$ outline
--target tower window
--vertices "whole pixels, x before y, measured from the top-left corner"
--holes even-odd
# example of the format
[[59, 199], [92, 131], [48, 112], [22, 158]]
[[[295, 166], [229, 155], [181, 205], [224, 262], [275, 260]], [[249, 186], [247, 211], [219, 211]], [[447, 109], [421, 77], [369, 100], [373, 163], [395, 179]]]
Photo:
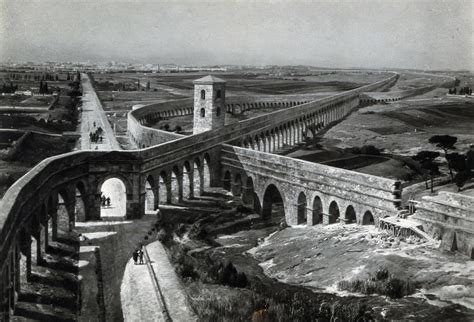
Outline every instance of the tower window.
[[200, 113], [201, 117], [205, 117], [205, 108], [201, 108]]
[[220, 116], [221, 112], [221, 111], [220, 107], [217, 107], [216, 112], [216, 116]]
[[217, 90], [216, 97], [217, 98], [221, 98], [221, 90]]
[[205, 91], [206, 90], [201, 90], [201, 99], [205, 99], [206, 94]]

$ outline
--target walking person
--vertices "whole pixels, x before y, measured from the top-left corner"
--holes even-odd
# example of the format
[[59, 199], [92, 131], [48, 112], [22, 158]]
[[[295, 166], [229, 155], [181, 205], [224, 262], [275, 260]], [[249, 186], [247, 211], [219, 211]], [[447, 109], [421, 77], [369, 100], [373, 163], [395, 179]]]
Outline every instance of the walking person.
[[110, 197], [107, 197], [106, 199], [107, 207], [110, 207], [111, 203], [111, 201]]
[[135, 265], [137, 265], [137, 261], [139, 256], [139, 249], [137, 249], [139, 248], [135, 249], [132, 255], [134, 262]]
[[140, 262], [138, 263], [143, 264], [144, 264], [144, 252], [143, 245], [141, 245], [139, 252], [139, 260]]

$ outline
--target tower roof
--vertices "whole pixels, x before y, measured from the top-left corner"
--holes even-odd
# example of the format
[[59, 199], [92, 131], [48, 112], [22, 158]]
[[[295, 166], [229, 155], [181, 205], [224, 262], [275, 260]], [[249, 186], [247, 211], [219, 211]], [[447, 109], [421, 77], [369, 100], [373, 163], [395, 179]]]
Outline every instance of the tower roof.
[[207, 84], [222, 83], [226, 83], [226, 81], [224, 80], [211, 75], [209, 75], [204, 77], [193, 81], [193, 84]]

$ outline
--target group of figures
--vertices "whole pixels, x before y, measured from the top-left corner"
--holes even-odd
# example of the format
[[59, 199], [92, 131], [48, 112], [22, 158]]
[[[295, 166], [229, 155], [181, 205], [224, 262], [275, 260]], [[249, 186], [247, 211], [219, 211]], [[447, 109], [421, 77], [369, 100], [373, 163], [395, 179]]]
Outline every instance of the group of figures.
[[135, 265], [140, 264], [144, 264], [144, 250], [143, 245], [140, 245], [140, 248], [136, 248], [133, 253], [132, 255], [134, 262]]
[[[99, 127], [94, 131], [89, 133], [89, 137], [91, 142], [96, 143], [102, 143], [103, 141], [103, 129], [100, 127]], [[94, 122], [93, 125], [94, 128], [96, 128], [96, 122]]]
[[111, 205], [111, 201], [110, 197], [104, 197], [106, 196], [102, 194], [101, 197], [101, 206], [104, 207], [110, 207]]

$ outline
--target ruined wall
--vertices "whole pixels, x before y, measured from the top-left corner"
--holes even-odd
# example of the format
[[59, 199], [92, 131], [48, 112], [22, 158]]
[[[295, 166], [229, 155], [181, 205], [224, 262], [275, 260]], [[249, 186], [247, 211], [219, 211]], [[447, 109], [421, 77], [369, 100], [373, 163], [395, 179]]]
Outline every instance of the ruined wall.
[[419, 220], [423, 225], [424, 230], [436, 239], [442, 239], [441, 247], [448, 250], [458, 251], [474, 259], [474, 197], [472, 197], [456, 193], [445, 192], [441, 191], [437, 196], [425, 196], [420, 203], [416, 205], [416, 211], [412, 218]]

